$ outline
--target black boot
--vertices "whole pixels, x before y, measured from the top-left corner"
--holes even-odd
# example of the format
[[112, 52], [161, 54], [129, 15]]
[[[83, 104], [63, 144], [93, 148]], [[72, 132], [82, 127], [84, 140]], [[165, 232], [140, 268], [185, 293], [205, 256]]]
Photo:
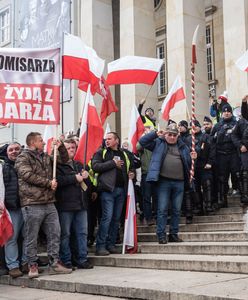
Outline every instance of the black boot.
[[185, 208], [186, 224], [192, 224], [193, 220], [192, 203], [191, 192], [188, 190], [184, 192], [184, 198]]
[[211, 180], [207, 179], [207, 180], [203, 182], [203, 190], [204, 206], [204, 210], [206, 213], [207, 214], [211, 212], [213, 212], [212, 203], [212, 199], [211, 184]]
[[241, 186], [242, 190], [241, 195], [241, 203], [246, 204], [248, 204], [248, 171], [244, 170], [242, 174], [241, 181]]
[[224, 178], [222, 177], [220, 178], [219, 179], [219, 191], [218, 204], [219, 208], [222, 208], [227, 207], [227, 195], [225, 185]]
[[201, 194], [198, 192], [192, 192], [191, 194], [193, 202], [193, 214], [196, 215], [203, 215], [203, 211], [202, 204]]

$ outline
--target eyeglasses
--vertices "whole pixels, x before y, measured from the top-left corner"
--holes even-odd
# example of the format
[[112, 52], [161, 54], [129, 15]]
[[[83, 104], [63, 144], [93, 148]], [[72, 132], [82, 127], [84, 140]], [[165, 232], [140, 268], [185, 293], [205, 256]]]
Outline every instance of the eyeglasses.
[[177, 137], [177, 134], [169, 133], [168, 132], [168, 136], [171, 137]]

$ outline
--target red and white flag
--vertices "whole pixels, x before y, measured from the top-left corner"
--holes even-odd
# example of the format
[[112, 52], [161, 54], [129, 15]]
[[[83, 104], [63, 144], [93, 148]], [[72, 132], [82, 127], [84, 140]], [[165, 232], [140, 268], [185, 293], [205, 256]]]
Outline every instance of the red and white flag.
[[[104, 132], [100, 121], [92, 95], [90, 91], [90, 87], [89, 85], [86, 97], [80, 131], [80, 138], [78, 147], [74, 159], [84, 163], [85, 157], [85, 150], [86, 152], [86, 165], [102, 143], [103, 137]], [[85, 141], [87, 137], [87, 142]]]
[[138, 152], [136, 146], [145, 129], [143, 122], [139, 113], [137, 109], [136, 105], [134, 105], [132, 111], [131, 116], [129, 133], [128, 138], [131, 144], [131, 151], [135, 153], [136, 155]]
[[2, 246], [12, 237], [13, 233], [13, 225], [9, 214], [4, 204], [5, 190], [3, 178], [3, 173], [2, 164], [0, 164], [0, 246]]
[[81, 80], [90, 83], [89, 63], [87, 47], [83, 41], [79, 37], [66, 33], [64, 35], [63, 53], [62, 60], [62, 75], [63, 79], [70, 79]]
[[125, 219], [124, 232], [123, 245], [122, 254], [125, 254], [125, 250], [126, 250], [130, 253], [136, 253], [138, 249], [137, 234], [136, 213], [135, 195], [134, 191], [134, 187], [133, 183], [131, 179], [129, 179], [128, 188], [128, 192], [126, 208], [126, 214]]
[[235, 62], [237, 63], [235, 63], [238, 68], [243, 71], [248, 72], [248, 50]]
[[44, 130], [43, 139], [44, 143], [45, 141], [45, 145], [44, 152], [48, 153], [50, 156], [52, 152], [52, 143], [54, 138], [56, 138], [56, 126], [52, 125], [46, 125]]
[[192, 41], [192, 63], [195, 64], [197, 63], [196, 50], [197, 37], [199, 28], [199, 25], [197, 25], [197, 26], [194, 33]]
[[131, 84], [142, 83], [150, 85], [154, 85], [153, 84], [163, 64], [163, 59], [158, 59], [146, 57], [134, 56], [125, 56], [108, 64], [108, 75], [106, 80], [108, 85], [119, 84]]
[[112, 112], [116, 112], [118, 111], [118, 107], [116, 106], [114, 101], [112, 97], [110, 89], [104, 78], [103, 79], [103, 75], [100, 82], [100, 94], [102, 95], [103, 99], [102, 101], [101, 112], [100, 116], [102, 124], [104, 124], [106, 119]]
[[91, 89], [91, 93], [94, 94], [99, 90], [100, 81], [104, 70], [105, 62], [104, 60], [99, 57], [98, 56], [96, 52], [93, 48], [86, 46], [89, 62], [90, 79]]
[[184, 90], [182, 85], [181, 80], [179, 76], [178, 75], [172, 86], [168, 94], [163, 102], [161, 109], [162, 116], [164, 120], [169, 120], [170, 116], [170, 111], [175, 105], [178, 102], [185, 99], [186, 98], [185, 95]]

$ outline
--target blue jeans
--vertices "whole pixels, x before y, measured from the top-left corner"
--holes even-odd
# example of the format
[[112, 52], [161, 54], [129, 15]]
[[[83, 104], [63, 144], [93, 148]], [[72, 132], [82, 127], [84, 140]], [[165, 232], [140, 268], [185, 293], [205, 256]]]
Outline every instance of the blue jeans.
[[87, 212], [86, 210], [82, 210], [78, 211], [59, 211], [59, 215], [61, 230], [60, 256], [60, 260], [66, 265], [71, 265], [71, 252], [70, 241], [71, 233], [73, 230], [73, 238], [76, 238], [73, 241], [76, 246], [76, 263], [80, 264], [84, 263], [87, 259]]
[[96, 250], [107, 249], [115, 246], [119, 225], [121, 215], [125, 199], [125, 195], [124, 188], [116, 187], [113, 192], [102, 192], [101, 195], [102, 215], [97, 235], [96, 244]]
[[165, 237], [168, 212], [169, 204], [171, 203], [172, 212], [170, 226], [170, 234], [176, 234], [178, 233], [180, 217], [181, 207], [183, 199], [184, 187], [184, 181], [166, 179], [160, 176], [158, 183], [158, 196], [157, 219], [157, 235], [159, 240]]
[[143, 206], [144, 218], [145, 216], [146, 221], [147, 221], [151, 220], [152, 216], [152, 185], [151, 183], [146, 181], [147, 174], [142, 174], [141, 186], [142, 190]]
[[[22, 208], [15, 210], [8, 210], [12, 221], [14, 232], [13, 236], [9, 239], [5, 245], [5, 258], [6, 264], [9, 270], [16, 268], [19, 268], [20, 264], [19, 259], [18, 238], [22, 231], [24, 223], [24, 222], [21, 209]], [[26, 262], [25, 250], [24, 241], [22, 244], [22, 256], [21, 260], [22, 264]]]

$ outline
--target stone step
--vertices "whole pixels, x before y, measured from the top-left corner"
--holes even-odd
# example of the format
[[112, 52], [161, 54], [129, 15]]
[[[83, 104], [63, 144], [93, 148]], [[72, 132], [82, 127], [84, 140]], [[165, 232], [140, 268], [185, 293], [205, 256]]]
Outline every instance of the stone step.
[[125, 255], [119, 254], [102, 257], [98, 256], [90, 256], [90, 260], [94, 265], [99, 266], [105, 266], [131, 268], [140, 268], [149, 269], [168, 270], [193, 271], [210, 272], [231, 273], [244, 274], [248, 274], [248, 256], [231, 256], [209, 255], [192, 255], [170, 254], [139, 254]]
[[[215, 231], [240, 231], [244, 230], [244, 227], [245, 223], [243, 222], [222, 222], [218, 223], [207, 223], [189, 224], [185, 225], [185, 224], [179, 224], [180, 230], [178, 231], [183, 232], [193, 232], [210, 231], [208, 232]], [[144, 226], [138, 226], [138, 232], [141, 233], [154, 233], [156, 230], [156, 226], [146, 226], [142, 225]]]
[[[233, 231], [231, 232], [183, 232], [179, 233], [179, 235], [183, 240], [184, 241], [198, 242], [202, 241], [215, 242], [220, 241], [218, 242], [237, 241], [248, 241], [248, 233], [243, 231]], [[157, 242], [157, 237], [155, 233], [156, 232], [152, 233], [139, 233], [138, 236], [138, 241], [141, 242]]]
[[170, 243], [163, 245], [156, 243], [139, 243], [138, 248], [139, 246], [139, 252], [146, 254], [150, 253], [157, 254], [178, 254], [211, 255], [241, 255], [248, 256], [248, 242], [184, 242], [179, 244], [175, 243]]
[[246, 209], [242, 208], [244, 207], [236, 206], [231, 206], [233, 207], [222, 208], [211, 213], [211, 214], [216, 215], [231, 214], [238, 213], [242, 213], [242, 214], [246, 212]]
[[[193, 223], [210, 223], [229, 222], [238, 222], [243, 221], [244, 215], [245, 214], [237, 213], [235, 214], [230, 214], [218, 215], [200, 216], [194, 216], [193, 221]], [[181, 224], [185, 224], [186, 222], [186, 218], [184, 217], [182, 217], [180, 221]]]
[[[0, 284], [7, 284], [15, 286], [20, 286], [24, 290], [27, 288], [35, 288], [40, 290], [40, 296], [43, 300], [43, 290], [60, 291], [62, 297], [53, 297], [53, 299], [65, 299], [63, 292], [67, 292], [73, 295], [79, 294], [76, 299], [88, 299], [86, 295], [82, 295], [82, 293], [87, 294], [107, 296], [129, 299], [154, 300], [243, 300], [247, 299], [247, 292], [248, 280], [247, 275], [237, 274], [177, 271], [134, 268], [102, 267], [95, 267], [94, 269], [88, 270], [75, 270], [72, 274], [66, 275], [41, 276], [37, 279], [30, 280], [26, 276], [15, 279], [12, 279], [8, 276], [0, 276]], [[24, 296], [25, 290], [14, 299], [34, 299], [31, 297]]]

